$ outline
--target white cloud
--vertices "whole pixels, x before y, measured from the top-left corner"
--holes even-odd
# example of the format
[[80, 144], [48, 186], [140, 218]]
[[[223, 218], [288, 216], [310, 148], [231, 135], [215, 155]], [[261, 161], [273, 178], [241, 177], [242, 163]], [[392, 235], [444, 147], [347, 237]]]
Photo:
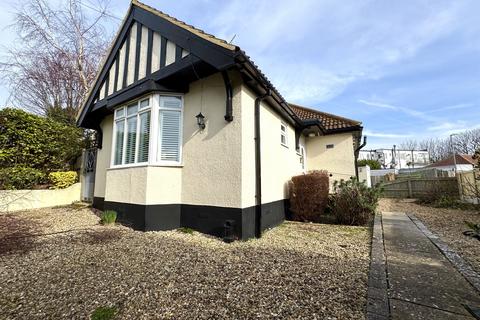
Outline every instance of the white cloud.
[[364, 135], [372, 137], [385, 138], [397, 139], [402, 138], [409, 138], [414, 136], [411, 134], [398, 134], [382, 132], [375, 132], [367, 130], [366, 129], [363, 133]]

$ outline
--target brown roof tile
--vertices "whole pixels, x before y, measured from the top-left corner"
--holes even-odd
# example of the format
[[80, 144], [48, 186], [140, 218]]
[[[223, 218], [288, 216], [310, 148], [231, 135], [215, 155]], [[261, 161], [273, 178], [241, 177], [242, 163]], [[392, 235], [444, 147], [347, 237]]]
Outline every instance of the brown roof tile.
[[[468, 164], [475, 165], [476, 163], [475, 159], [473, 159], [473, 156], [464, 154], [456, 154], [455, 156], [456, 164], [459, 165]], [[452, 166], [454, 165], [453, 156], [449, 156], [449, 157], [431, 164], [426, 167], [433, 167], [448, 166]]]
[[349, 119], [328, 113], [315, 110], [289, 103], [290, 107], [301, 120], [313, 120], [315, 119], [320, 120], [325, 129], [329, 130], [344, 129], [357, 127], [361, 125], [361, 122], [355, 120]]

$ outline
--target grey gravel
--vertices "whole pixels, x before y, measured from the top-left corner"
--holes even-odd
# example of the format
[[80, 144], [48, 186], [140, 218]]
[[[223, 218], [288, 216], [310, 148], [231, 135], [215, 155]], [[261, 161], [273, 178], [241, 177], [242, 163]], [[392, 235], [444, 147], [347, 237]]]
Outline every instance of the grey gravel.
[[117, 319], [274, 319], [284, 318], [305, 319], [365, 319], [366, 299], [370, 244], [370, 231], [366, 228], [289, 222], [264, 233], [263, 238], [229, 244], [199, 233], [187, 234], [178, 231], [158, 232], [139, 232], [120, 226], [107, 227], [98, 225], [98, 218], [88, 209], [77, 209], [71, 207], [39, 210], [0, 216], [0, 243], [5, 249], [0, 252], [0, 319], [86, 319], [98, 306], [113, 306], [118, 309]]

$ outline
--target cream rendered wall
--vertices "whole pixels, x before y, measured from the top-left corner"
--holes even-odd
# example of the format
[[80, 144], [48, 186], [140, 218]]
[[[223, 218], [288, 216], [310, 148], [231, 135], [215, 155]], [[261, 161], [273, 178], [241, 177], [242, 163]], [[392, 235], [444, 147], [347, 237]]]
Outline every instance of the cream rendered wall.
[[106, 176], [106, 183], [107, 187], [105, 193], [105, 201], [121, 202], [126, 203], [145, 204], [146, 202], [148, 167], [146, 166], [139, 167], [117, 168], [107, 169]]
[[[230, 75], [234, 86], [233, 98], [233, 122], [228, 122], [224, 119], [226, 95], [224, 83], [220, 72], [203, 80], [197, 81], [191, 84], [189, 91], [184, 97], [183, 158], [182, 181], [182, 203], [189, 204], [231, 207], [241, 207], [242, 147], [241, 121], [243, 112], [240, 107], [240, 100], [241, 92], [239, 82], [235, 74]], [[200, 111], [205, 116], [206, 126], [205, 130], [199, 130], [195, 117]]]
[[[110, 168], [110, 160], [112, 144], [113, 116], [109, 116], [101, 123], [104, 134], [103, 149], [99, 150], [97, 162], [95, 197], [104, 197], [105, 201], [124, 202], [140, 204], [166, 204], [179, 203], [231, 207], [241, 207], [241, 131], [240, 88], [238, 79], [233, 80], [234, 89], [233, 108], [234, 120], [229, 123], [224, 120], [226, 92], [221, 74], [217, 74], [192, 84], [188, 93], [184, 95], [182, 162], [181, 166], [158, 166], [154, 165], [119, 168]], [[206, 130], [199, 130], [195, 117], [200, 111], [206, 116]]]
[[[306, 165], [308, 170], [326, 170], [333, 175], [330, 179], [331, 185], [335, 180], [348, 179], [355, 176], [355, 169], [353, 137], [352, 133], [341, 133], [339, 134], [335, 134], [323, 136], [307, 137], [306, 140]], [[329, 149], [325, 148], [329, 144], [333, 144], [335, 148]]]
[[[262, 203], [267, 203], [288, 198], [288, 182], [292, 176], [300, 174], [303, 172], [300, 161], [300, 156], [297, 154], [295, 146], [295, 132], [293, 127], [287, 123], [266, 104], [262, 102], [260, 112], [261, 142], [262, 186]], [[255, 152], [254, 129], [254, 107], [256, 96], [248, 87], [242, 85], [242, 91], [241, 95], [242, 103], [242, 204], [243, 208], [255, 205]], [[287, 147], [282, 145], [280, 139], [280, 126], [282, 122], [287, 125]], [[303, 137], [299, 143], [304, 144]]]
[[97, 152], [95, 178], [94, 197], [105, 197], [106, 181], [106, 172], [110, 165], [112, 143], [113, 123], [113, 115], [109, 115], [103, 119], [100, 125], [103, 133], [102, 149], [98, 149]]

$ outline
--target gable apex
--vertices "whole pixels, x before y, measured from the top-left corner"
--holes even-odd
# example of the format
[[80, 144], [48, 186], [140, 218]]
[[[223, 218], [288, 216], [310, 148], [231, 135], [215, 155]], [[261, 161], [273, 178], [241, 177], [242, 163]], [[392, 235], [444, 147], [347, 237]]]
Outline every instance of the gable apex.
[[[177, 72], [188, 69], [193, 69], [195, 64], [205, 63], [207, 67], [218, 71], [222, 71], [235, 64], [234, 58], [237, 47], [204, 32], [140, 2], [133, 0], [117, 34], [112, 43], [78, 115], [77, 122], [80, 126], [92, 127], [91, 121], [84, 121], [89, 112], [113, 105], [112, 101], [121, 102], [123, 99], [114, 98], [121, 93], [129, 90], [146, 81], [153, 81], [150, 85], [144, 86], [146, 91], [158, 87], [158, 81]], [[137, 95], [142, 92], [135, 90]], [[132, 97], [132, 93], [126, 96]], [[98, 122], [94, 118], [92, 122]]]

